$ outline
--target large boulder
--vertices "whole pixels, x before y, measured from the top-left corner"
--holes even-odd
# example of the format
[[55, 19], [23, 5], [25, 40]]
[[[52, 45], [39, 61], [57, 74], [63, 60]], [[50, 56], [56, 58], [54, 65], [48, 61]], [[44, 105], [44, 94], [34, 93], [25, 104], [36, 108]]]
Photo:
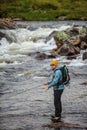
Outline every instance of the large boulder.
[[77, 54], [76, 53], [74, 46], [71, 44], [63, 44], [63, 46], [58, 50], [58, 54], [62, 55], [63, 56], [69, 56]]

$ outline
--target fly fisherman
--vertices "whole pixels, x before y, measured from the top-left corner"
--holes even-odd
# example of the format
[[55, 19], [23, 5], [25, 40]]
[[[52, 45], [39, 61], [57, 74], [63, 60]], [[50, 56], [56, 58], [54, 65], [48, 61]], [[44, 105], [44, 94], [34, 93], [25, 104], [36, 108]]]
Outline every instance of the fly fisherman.
[[61, 119], [62, 106], [61, 101], [61, 96], [63, 92], [64, 88], [63, 82], [61, 85], [58, 84], [61, 79], [62, 81], [62, 75], [59, 64], [57, 60], [52, 60], [50, 65], [54, 73], [53, 76], [52, 80], [49, 82], [44, 83], [44, 85], [48, 86], [45, 88], [46, 92], [49, 88], [53, 87], [54, 93], [54, 103], [55, 111], [55, 115], [52, 115], [52, 121], [57, 122]]

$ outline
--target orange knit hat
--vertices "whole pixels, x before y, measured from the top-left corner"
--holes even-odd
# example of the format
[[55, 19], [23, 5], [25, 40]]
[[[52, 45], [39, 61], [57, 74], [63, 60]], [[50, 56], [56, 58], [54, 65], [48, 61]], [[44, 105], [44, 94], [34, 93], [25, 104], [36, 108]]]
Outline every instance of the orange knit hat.
[[59, 62], [58, 64], [58, 60], [52, 60], [50, 65], [53, 65], [58, 66]]

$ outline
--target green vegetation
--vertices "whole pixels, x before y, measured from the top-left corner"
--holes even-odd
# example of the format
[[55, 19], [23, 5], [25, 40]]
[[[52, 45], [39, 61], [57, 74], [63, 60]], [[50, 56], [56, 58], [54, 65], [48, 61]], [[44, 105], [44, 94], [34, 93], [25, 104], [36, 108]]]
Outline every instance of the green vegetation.
[[80, 20], [82, 19], [87, 20], [87, 0], [1, 0], [0, 3], [0, 16], [1, 18], [6, 17], [17, 18], [21, 18], [25, 20], [41, 20], [45, 21], [50, 20], [58, 20], [61, 18], [59, 17], [64, 18], [67, 20], [72, 20], [70, 19], [76, 20]]

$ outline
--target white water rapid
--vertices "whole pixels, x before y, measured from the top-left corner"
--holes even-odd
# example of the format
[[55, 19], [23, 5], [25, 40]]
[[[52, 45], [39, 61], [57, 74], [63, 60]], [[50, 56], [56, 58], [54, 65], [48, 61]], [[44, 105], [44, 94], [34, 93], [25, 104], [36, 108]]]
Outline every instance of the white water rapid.
[[[64, 25], [64, 24], [62, 25], [57, 23], [57, 25], [51, 28], [47, 27], [40, 27], [40, 26], [34, 30], [33, 31], [28, 29], [28, 25], [27, 28], [24, 28], [20, 29], [20, 28], [13, 30], [1, 30], [1, 32], [5, 33], [6, 36], [10, 38], [9, 39], [13, 42], [10, 43], [6, 38], [2, 38], [0, 41], [0, 66], [6, 65], [8, 63], [13, 64], [17, 64], [25, 61], [24, 60], [24, 59], [28, 59], [26, 58], [32, 53], [34, 53], [40, 51], [40, 52], [47, 51], [49, 53], [50, 50], [56, 47], [55, 42], [53, 38], [51, 39], [47, 42], [45, 42], [47, 37], [48, 37], [50, 33], [54, 31], [58, 31], [63, 30], [72, 26], [73, 24], [72, 22], [72, 25]], [[86, 64], [86, 61], [82, 61], [81, 59], [82, 59], [81, 55], [82, 56], [83, 51], [80, 52], [82, 53], [78, 56], [76, 60], [69, 61], [70, 63], [70, 65], [82, 65]], [[62, 57], [59, 59], [63, 58], [62, 59], [66, 61], [66, 58]], [[23, 61], [22, 59], [23, 58]]]

